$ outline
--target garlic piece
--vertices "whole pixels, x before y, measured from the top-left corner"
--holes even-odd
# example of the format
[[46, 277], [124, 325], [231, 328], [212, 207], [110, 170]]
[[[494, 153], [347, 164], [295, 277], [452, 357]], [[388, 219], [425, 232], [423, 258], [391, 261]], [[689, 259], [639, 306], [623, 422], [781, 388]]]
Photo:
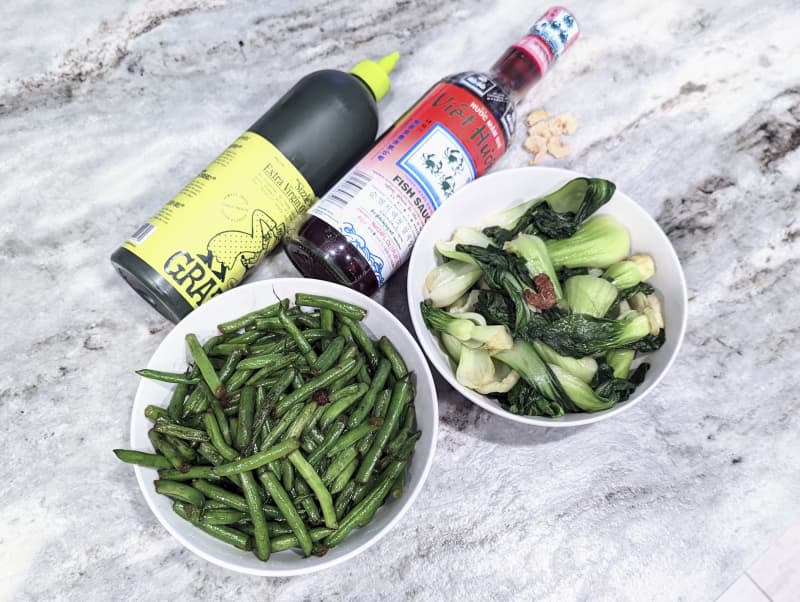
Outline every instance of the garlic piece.
[[526, 125], [532, 126], [538, 122], [545, 120], [550, 117], [550, 113], [542, 109], [540, 109], [532, 112], [527, 116], [526, 121]]
[[577, 121], [573, 115], [569, 113], [563, 113], [556, 116], [549, 120], [550, 129], [553, 135], [573, 134], [577, 128]]
[[546, 121], [541, 121], [531, 126], [528, 130], [528, 136], [540, 136], [546, 138], [550, 138], [552, 134], [549, 123]]
[[557, 158], [562, 158], [570, 154], [570, 150], [568, 146], [558, 137], [552, 137], [547, 142], [547, 151], [553, 156]]

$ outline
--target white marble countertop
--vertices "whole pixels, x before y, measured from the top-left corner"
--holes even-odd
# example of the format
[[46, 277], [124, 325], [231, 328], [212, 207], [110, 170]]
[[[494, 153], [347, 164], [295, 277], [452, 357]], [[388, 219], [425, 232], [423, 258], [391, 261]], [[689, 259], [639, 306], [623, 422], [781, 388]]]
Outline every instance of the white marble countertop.
[[[520, 107], [573, 112], [579, 121], [571, 156], [555, 164], [609, 178], [642, 204], [668, 232], [685, 267], [690, 293], [690, 321], [682, 354], [658, 390], [620, 418], [572, 430], [523, 428], [479, 410], [440, 383], [442, 421], [438, 452], [426, 487], [401, 525], [357, 560], [314, 576], [288, 579], [247, 578], [211, 565], [184, 549], [158, 524], [144, 503], [130, 468], [116, 461], [109, 450], [127, 444], [136, 368], [143, 366], [170, 327], [115, 274], [107, 258], [116, 246], [307, 71], [325, 67], [343, 68], [398, 48], [403, 54], [381, 114], [388, 124], [437, 78], [462, 69], [487, 67], [547, 6], [512, 1], [434, 0], [352, 3], [343, 1], [119, 0], [67, 3], [35, 0], [0, 4], [0, 297], [7, 322], [0, 344], [0, 416], [2, 420], [0, 479], [0, 598], [112, 600], [184, 597], [289, 600], [461, 599], [530, 600], [714, 600], [797, 516], [800, 491], [800, 397], [797, 392], [800, 262], [800, 73], [800, 13], [794, 0], [696, 3], [665, 0], [645, 9], [645, 3], [572, 1], [584, 36]], [[407, 321], [402, 274], [385, 290], [386, 303]], [[295, 274], [283, 255], [275, 252], [253, 277]], [[496, 170], [525, 164], [518, 139]]]

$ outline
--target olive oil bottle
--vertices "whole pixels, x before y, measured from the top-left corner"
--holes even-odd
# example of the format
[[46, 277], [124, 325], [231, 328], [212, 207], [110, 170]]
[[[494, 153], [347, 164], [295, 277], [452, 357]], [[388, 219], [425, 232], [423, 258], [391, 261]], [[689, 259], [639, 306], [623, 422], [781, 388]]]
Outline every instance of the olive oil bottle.
[[257, 121], [111, 255], [111, 261], [124, 279], [166, 318], [176, 322], [199, 305], [238, 284], [282, 238], [289, 222], [301, 215], [373, 145], [378, 127], [377, 102], [390, 90], [389, 76], [399, 56], [396, 52], [376, 61], [362, 61], [348, 73], [336, 70], [321, 70], [305, 76]]

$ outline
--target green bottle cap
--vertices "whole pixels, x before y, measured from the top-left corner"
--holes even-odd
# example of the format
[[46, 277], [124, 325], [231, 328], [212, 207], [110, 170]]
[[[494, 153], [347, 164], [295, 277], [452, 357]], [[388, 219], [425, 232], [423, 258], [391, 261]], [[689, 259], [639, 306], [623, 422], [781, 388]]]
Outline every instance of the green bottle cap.
[[385, 56], [378, 61], [366, 60], [360, 62], [352, 68], [351, 73], [361, 79], [371, 90], [377, 101], [381, 100], [390, 89], [390, 83], [389, 74], [396, 64], [400, 56], [397, 51]]

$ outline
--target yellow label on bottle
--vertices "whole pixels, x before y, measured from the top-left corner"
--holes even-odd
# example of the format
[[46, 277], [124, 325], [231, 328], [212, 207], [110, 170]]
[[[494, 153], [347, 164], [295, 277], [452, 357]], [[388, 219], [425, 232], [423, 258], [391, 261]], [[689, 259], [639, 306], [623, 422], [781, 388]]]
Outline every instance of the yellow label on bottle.
[[282, 153], [266, 139], [252, 132], [245, 132], [131, 237], [123, 246], [144, 261], [164, 278], [194, 307], [237, 285], [265, 254], [275, 247], [285, 232], [286, 224], [308, 209], [315, 199], [315, 193], [302, 175]]

